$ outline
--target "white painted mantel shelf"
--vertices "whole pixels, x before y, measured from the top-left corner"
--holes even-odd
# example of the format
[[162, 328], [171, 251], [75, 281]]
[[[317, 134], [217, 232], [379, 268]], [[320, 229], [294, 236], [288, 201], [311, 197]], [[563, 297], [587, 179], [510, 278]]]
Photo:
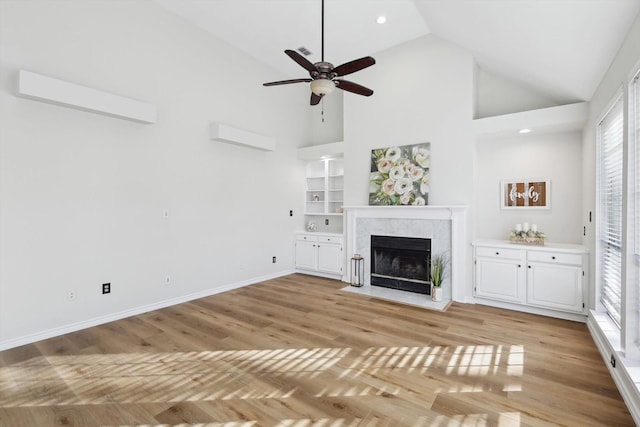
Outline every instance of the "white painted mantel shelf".
[[[450, 261], [451, 273], [449, 279], [445, 277], [444, 292], [445, 299], [464, 302], [464, 283], [467, 273], [466, 251], [469, 242], [467, 236], [467, 215], [468, 207], [461, 205], [441, 206], [344, 206], [344, 217], [345, 256], [348, 261], [356, 252], [365, 256], [365, 276], [364, 287], [370, 286], [370, 276], [368, 272], [368, 260], [370, 252], [370, 234], [371, 230], [381, 234], [408, 237], [423, 237], [432, 239], [432, 252], [446, 252], [450, 254]], [[348, 282], [351, 275], [349, 262], [346, 262], [346, 268], [344, 280]]]

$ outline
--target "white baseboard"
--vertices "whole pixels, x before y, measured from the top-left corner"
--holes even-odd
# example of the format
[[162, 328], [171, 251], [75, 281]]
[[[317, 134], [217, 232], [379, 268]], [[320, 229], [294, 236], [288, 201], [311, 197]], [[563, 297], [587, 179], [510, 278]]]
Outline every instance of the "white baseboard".
[[[633, 379], [630, 375], [630, 366], [633, 362], [625, 360], [619, 349], [619, 344], [612, 343], [606, 332], [607, 326], [601, 324], [608, 321], [599, 315], [592, 312], [588, 315], [587, 325], [593, 339], [600, 352], [609, 371], [636, 425], [640, 425], [640, 393]], [[611, 355], [614, 355], [616, 361], [615, 368], [610, 364]]]
[[136, 307], [122, 311], [81, 321], [8, 340], [0, 341], [0, 351], [36, 342], [42, 340], [74, 332], [91, 327], [156, 310], [235, 289], [295, 273], [293, 270], [289, 270], [254, 278], [213, 288], [142, 306]]
[[576, 314], [541, 308], [519, 304], [505, 302], [474, 297], [471, 300], [467, 299], [467, 303], [477, 304], [489, 306], [534, 314], [550, 317], [560, 318], [561, 319], [585, 323], [587, 318], [585, 314]]

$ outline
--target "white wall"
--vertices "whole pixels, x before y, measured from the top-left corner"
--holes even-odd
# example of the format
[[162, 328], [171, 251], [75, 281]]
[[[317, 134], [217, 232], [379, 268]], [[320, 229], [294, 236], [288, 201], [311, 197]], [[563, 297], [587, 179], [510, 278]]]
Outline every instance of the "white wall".
[[[546, 233], [549, 242], [564, 243], [581, 243], [583, 224], [580, 220], [581, 216], [582, 174], [582, 146], [580, 132], [549, 133], [540, 135], [535, 133], [477, 141], [477, 169], [476, 238], [506, 239], [516, 223], [530, 222], [538, 224], [538, 228]], [[551, 209], [504, 210], [500, 208], [500, 180], [542, 178], [551, 180]]]
[[353, 80], [374, 90], [374, 95], [368, 98], [345, 93], [345, 206], [368, 205], [368, 195], [371, 149], [427, 142], [431, 142], [431, 185], [429, 197], [429, 205], [465, 204], [470, 206], [472, 199], [472, 148], [473, 80], [474, 66], [473, 59], [468, 52], [431, 35], [419, 38], [392, 49], [374, 55], [377, 64], [354, 75]]
[[537, 90], [511, 80], [480, 68], [476, 70], [476, 107], [475, 118], [481, 118], [532, 110], [560, 105], [562, 104], [552, 97]]
[[[318, 145], [323, 144], [343, 141], [344, 137], [343, 133], [344, 129], [343, 96], [350, 96], [341, 90], [336, 90], [327, 96], [316, 106], [310, 106], [308, 98], [311, 96], [307, 93], [305, 98], [309, 116], [309, 141], [303, 141], [300, 146]], [[308, 93], [309, 91], [309, 85], [304, 85]]]
[[[296, 157], [297, 143], [308, 138], [309, 116], [303, 106], [307, 87], [263, 88], [261, 82], [287, 78], [147, 1], [58, 1], [0, 1], [0, 289], [0, 348], [36, 334], [149, 305], [289, 271], [293, 265], [293, 231], [302, 227], [303, 165]], [[21, 68], [158, 105], [158, 124], [146, 125], [15, 97], [17, 70]], [[277, 138], [277, 151], [264, 152], [208, 140], [209, 121], [218, 121]], [[100, 295], [100, 284], [111, 281], [112, 294]], [[75, 302], [65, 301], [69, 289], [78, 293]], [[164, 275], [171, 275], [171, 285], [163, 285]], [[169, 218], [162, 219], [163, 209], [169, 209]], [[278, 256], [278, 263], [271, 264], [271, 256]], [[288, 217], [291, 208], [297, 216]]]

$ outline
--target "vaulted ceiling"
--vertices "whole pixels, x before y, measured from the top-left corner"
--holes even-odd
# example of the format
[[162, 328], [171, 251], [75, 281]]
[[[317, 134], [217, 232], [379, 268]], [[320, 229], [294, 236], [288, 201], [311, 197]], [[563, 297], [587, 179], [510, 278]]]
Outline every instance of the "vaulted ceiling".
[[[480, 68], [538, 91], [560, 102], [571, 102], [589, 100], [606, 71], [640, 10], [640, 1], [636, 0], [325, 0], [325, 59], [335, 65], [384, 50], [418, 37], [431, 34], [465, 48], [473, 54]], [[267, 64], [283, 72], [283, 78], [306, 77], [306, 72], [283, 53], [285, 49], [304, 47], [312, 52], [307, 58], [312, 62], [320, 61], [321, 29], [321, 0], [155, 0], [162, 6]], [[386, 23], [378, 24], [375, 19], [382, 15], [386, 17]]]

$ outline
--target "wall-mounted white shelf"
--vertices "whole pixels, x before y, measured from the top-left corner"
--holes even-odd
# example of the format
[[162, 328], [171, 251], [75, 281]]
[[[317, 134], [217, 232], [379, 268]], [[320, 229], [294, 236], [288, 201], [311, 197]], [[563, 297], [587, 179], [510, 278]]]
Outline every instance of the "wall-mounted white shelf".
[[342, 157], [344, 153], [344, 142], [334, 142], [330, 143], [298, 148], [298, 159], [311, 161], [326, 158], [335, 158]]
[[245, 146], [267, 151], [274, 151], [276, 147], [276, 139], [240, 129], [232, 126], [216, 122], [212, 122], [210, 128], [210, 139], [218, 141]]
[[84, 86], [49, 77], [25, 70], [19, 70], [19, 79], [18, 96], [87, 111], [132, 120], [144, 123], [156, 123], [156, 109], [154, 105]]
[[574, 131], [582, 130], [587, 121], [588, 115], [588, 102], [570, 104], [503, 115], [473, 120], [473, 125], [475, 133], [478, 139], [492, 138], [496, 137], [517, 135], [519, 130], [526, 128], [530, 129], [537, 134], [551, 132]]

